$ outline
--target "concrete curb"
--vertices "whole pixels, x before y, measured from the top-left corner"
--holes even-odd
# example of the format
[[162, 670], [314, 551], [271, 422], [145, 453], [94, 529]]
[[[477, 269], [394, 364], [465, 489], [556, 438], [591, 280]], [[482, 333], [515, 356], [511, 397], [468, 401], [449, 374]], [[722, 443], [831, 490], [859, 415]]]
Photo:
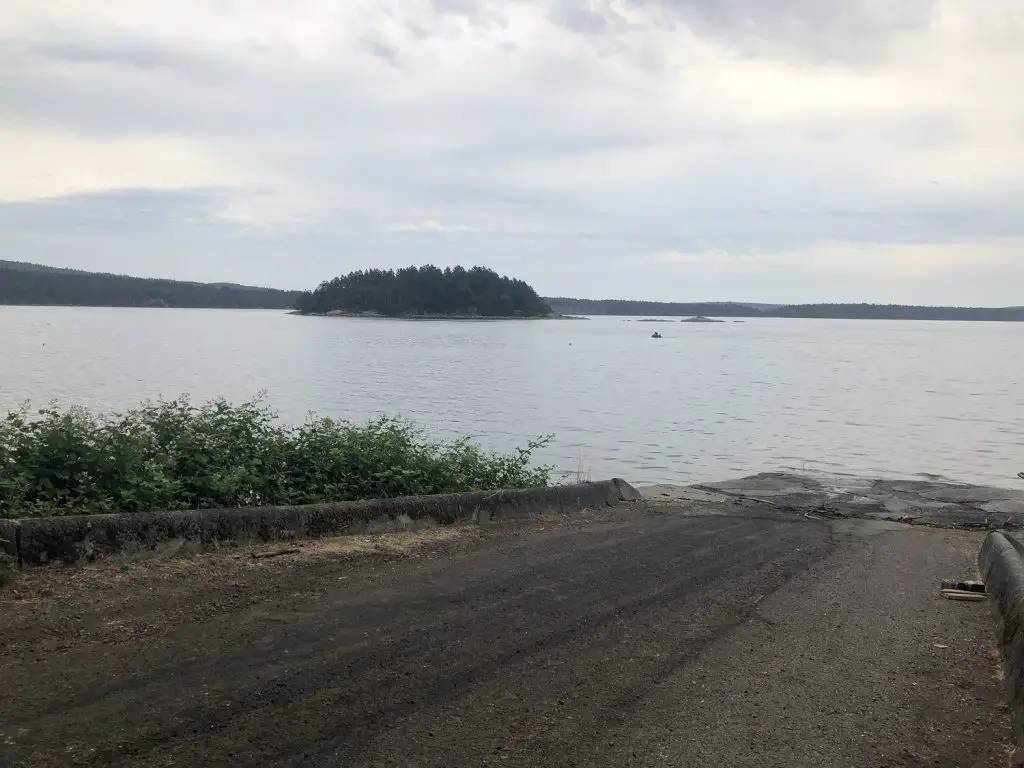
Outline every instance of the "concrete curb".
[[181, 551], [210, 551], [246, 542], [264, 542], [349, 534], [383, 532], [438, 525], [526, 517], [543, 513], [563, 513], [639, 500], [642, 496], [624, 480], [616, 479], [591, 483], [535, 489], [489, 491], [295, 506], [196, 510], [37, 518], [0, 521], [0, 537], [12, 543], [0, 545], [16, 558], [22, 568], [58, 563], [72, 565], [118, 555], [170, 554]]
[[17, 560], [18, 550], [18, 537], [19, 525], [18, 521], [6, 520], [0, 519], [0, 553], [5, 553]]
[[999, 625], [998, 637], [1010, 707], [1011, 723], [1019, 754], [1024, 754], [1024, 545], [1012, 537], [998, 531], [990, 534], [986, 537], [979, 555], [979, 567], [987, 593], [991, 594]]

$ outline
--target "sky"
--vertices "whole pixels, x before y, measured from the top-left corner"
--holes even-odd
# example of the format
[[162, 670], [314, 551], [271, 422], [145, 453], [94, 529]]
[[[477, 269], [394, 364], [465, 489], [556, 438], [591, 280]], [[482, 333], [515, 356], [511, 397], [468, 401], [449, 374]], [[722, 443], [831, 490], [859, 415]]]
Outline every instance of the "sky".
[[1024, 4], [1017, 0], [293, 0], [2, 0], [0, 21], [0, 258], [148, 276], [306, 288], [355, 268], [481, 264], [529, 281], [541, 294], [682, 301], [859, 301], [1000, 306], [1024, 303]]

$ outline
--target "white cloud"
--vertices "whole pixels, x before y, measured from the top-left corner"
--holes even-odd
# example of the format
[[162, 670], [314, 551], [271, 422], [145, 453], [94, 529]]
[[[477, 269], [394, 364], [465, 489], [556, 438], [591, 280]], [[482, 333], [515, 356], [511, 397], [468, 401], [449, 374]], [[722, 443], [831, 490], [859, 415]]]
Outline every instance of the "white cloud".
[[5, 147], [4, 173], [0, 175], [0, 201], [26, 201], [123, 188], [184, 189], [211, 185], [238, 185], [246, 183], [245, 172], [231, 166], [231, 160], [197, 141], [176, 137], [141, 136], [118, 139], [86, 139], [71, 133], [40, 127], [0, 127], [0, 147]]
[[462, 225], [445, 225], [433, 220], [427, 220], [422, 222], [408, 223], [401, 223], [391, 226], [389, 230], [395, 232], [432, 232], [441, 234], [445, 233], [464, 232], [472, 231], [472, 228]]
[[[636, 296], [694, 287], [669, 283], [652, 253], [725, 253], [721, 260], [684, 263], [719, 275], [699, 298], [783, 300], [768, 289], [809, 301], [819, 295], [822, 275], [865, 277], [863, 299], [911, 289], [909, 275], [930, 271], [927, 289], [944, 295], [959, 285], [984, 303], [1005, 295], [994, 280], [963, 286], [970, 269], [994, 270], [1011, 282], [1024, 276], [1012, 254], [1024, 232], [1024, 107], [1015, 74], [1024, 70], [1024, 8], [1015, 0], [779, 0], [590, 0], [345, 0], [252, 1], [244, 3], [54, 0], [43, 4], [9, 0], [0, 6], [0, 204], [4, 252], [38, 260], [73, 259], [76, 265], [202, 278], [314, 283], [342, 269], [414, 261], [493, 263], [542, 283], [545, 292], [614, 294], [624, 284]], [[130, 223], [144, 205], [168, 206], [159, 223], [160, 247], [142, 247]], [[64, 231], [70, 196], [77, 217], [92, 206], [94, 226]], [[997, 261], [963, 261], [967, 253], [1003, 253]], [[185, 250], [207, 254], [187, 275]], [[180, 192], [147, 198], [126, 191]]]
[[658, 252], [650, 259], [653, 269], [661, 273], [665, 282], [681, 285], [715, 285], [726, 281], [737, 285], [770, 286], [780, 302], [855, 302], [864, 300], [932, 304], [1019, 305], [1024, 266], [1020, 255], [1024, 252], [1024, 237], [974, 242], [931, 244], [860, 243], [825, 241], [787, 252]]
[[776, 270], [839, 278], [846, 276], [873, 277], [889, 281], [913, 281], [938, 277], [969, 276], [978, 271], [1001, 270], [1011, 274], [1018, 272], [1024, 247], [1024, 238], [952, 244], [903, 244], [832, 242], [827, 241], [790, 252], [748, 252], [732, 253], [723, 251], [686, 252], [670, 251], [655, 254], [654, 260], [661, 263], [683, 265], [688, 268], [721, 272]]

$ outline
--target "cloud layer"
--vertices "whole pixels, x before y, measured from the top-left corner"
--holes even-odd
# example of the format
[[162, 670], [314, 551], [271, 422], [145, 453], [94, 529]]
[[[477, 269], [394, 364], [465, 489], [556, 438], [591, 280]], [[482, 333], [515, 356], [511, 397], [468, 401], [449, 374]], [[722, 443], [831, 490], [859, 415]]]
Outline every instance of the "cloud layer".
[[0, 8], [0, 221], [4, 257], [141, 274], [304, 287], [352, 268], [426, 263], [483, 263], [532, 281], [543, 293], [685, 300], [884, 300], [1018, 305], [1024, 283], [1024, 106], [1015, 83], [1024, 68], [1024, 8], [1015, 0], [779, 0], [573, 0], [298, 0], [294, 3], [122, 0], [108, 2], [7, 0]]

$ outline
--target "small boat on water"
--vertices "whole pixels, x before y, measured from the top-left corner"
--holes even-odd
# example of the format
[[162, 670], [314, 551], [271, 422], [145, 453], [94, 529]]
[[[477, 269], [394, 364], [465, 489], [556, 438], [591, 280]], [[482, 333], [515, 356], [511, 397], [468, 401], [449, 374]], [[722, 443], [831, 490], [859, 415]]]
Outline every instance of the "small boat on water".
[[651, 338], [658, 339], [664, 338], [661, 334], [656, 331], [652, 334]]

